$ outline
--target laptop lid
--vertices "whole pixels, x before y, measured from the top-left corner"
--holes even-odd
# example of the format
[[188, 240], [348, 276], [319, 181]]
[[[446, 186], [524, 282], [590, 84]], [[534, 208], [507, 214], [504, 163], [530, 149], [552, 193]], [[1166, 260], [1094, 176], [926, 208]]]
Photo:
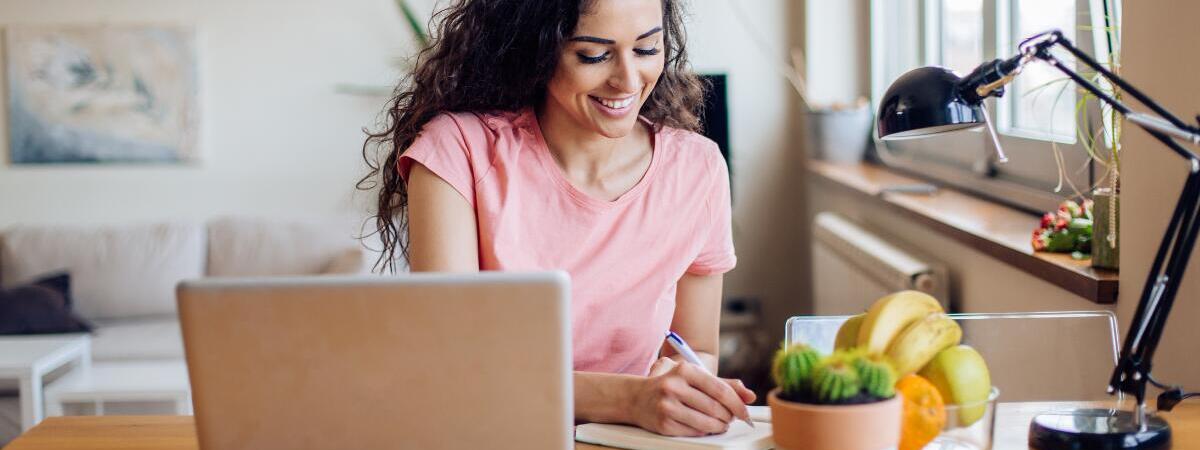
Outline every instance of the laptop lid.
[[417, 274], [396, 278], [372, 277], [335, 277], [212, 279], [182, 282], [178, 288], [179, 309], [199, 440], [203, 449], [266, 448], [569, 448], [572, 444], [573, 402], [569, 309], [569, 279], [564, 272], [520, 274], [494, 272], [471, 274]]

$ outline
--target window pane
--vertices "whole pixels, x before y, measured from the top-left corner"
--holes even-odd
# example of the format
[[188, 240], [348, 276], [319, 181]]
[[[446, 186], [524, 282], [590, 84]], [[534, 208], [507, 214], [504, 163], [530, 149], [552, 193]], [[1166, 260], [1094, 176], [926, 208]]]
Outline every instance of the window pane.
[[921, 38], [918, 25], [918, 0], [877, 0], [873, 3], [875, 10], [873, 14], [878, 18], [877, 29], [878, 36], [874, 36], [875, 69], [873, 93], [876, 102], [894, 80], [910, 70], [921, 66], [920, 55]]
[[[1062, 73], [1047, 64], [1036, 61], [1025, 66], [1022, 75], [1016, 78], [1012, 86], [1011, 99], [1013, 128], [1019, 131], [1028, 132], [1061, 141], [1074, 142], [1075, 134], [1075, 106], [1076, 98], [1074, 86]], [[1054, 28], [1060, 29], [1068, 39], [1076, 40], [1076, 0], [1016, 0], [1013, 16], [1013, 41], [1006, 51], [1012, 53], [1023, 39], [1046, 30]], [[1056, 48], [1051, 51], [1073, 68], [1073, 58], [1064, 50]]]
[[982, 0], [943, 0], [941, 16], [941, 64], [963, 75], [969, 72], [983, 62], [983, 33], [982, 12], [983, 4]]

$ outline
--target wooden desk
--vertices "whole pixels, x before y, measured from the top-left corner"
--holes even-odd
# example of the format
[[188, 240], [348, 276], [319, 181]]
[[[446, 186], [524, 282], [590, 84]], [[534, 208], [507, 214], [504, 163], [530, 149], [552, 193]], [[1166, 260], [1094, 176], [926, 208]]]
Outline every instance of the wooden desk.
[[[118, 450], [198, 450], [193, 418], [189, 416], [78, 416], [49, 418], [12, 442], [5, 450], [39, 450], [43, 449], [74, 450], [111, 449]], [[1026, 449], [1028, 425], [1033, 416], [1043, 411], [1082, 405], [1078, 403], [1000, 403], [996, 424], [994, 449]], [[1163, 415], [1172, 425], [1174, 449], [1200, 447], [1200, 403], [1184, 402], [1175, 411]], [[597, 450], [605, 447], [576, 443], [575, 450]]]

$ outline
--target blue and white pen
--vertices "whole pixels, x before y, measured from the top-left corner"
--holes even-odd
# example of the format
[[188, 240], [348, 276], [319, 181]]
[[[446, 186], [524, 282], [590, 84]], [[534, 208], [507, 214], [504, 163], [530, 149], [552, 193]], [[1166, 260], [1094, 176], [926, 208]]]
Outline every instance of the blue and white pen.
[[[706, 372], [712, 374], [687, 343], [678, 334], [668, 330], [666, 334], [666, 341], [673, 349], [683, 357], [685, 361], [698, 366]], [[748, 418], [742, 418], [742, 420], [751, 427], [755, 428], [754, 423]]]

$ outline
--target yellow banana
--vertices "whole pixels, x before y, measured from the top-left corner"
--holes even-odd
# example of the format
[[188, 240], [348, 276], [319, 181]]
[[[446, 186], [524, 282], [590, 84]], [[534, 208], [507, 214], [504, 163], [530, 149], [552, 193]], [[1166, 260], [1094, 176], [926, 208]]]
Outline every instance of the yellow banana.
[[849, 349], [857, 346], [857, 340], [860, 328], [867, 314], [865, 313], [850, 317], [847, 321], [842, 324], [837, 333], [834, 346], [835, 350]]
[[924, 293], [910, 290], [891, 294], [878, 300], [868, 310], [859, 331], [856, 343], [858, 347], [865, 348], [868, 353], [884, 354], [893, 340], [908, 326], [932, 313], [940, 313], [944, 311], [936, 299]]
[[952, 319], [942, 313], [931, 313], [924, 318], [913, 323], [898, 335], [888, 348], [886, 353], [898, 375], [902, 376], [917, 372], [943, 350], [957, 345], [961, 342], [962, 331], [959, 325]]

